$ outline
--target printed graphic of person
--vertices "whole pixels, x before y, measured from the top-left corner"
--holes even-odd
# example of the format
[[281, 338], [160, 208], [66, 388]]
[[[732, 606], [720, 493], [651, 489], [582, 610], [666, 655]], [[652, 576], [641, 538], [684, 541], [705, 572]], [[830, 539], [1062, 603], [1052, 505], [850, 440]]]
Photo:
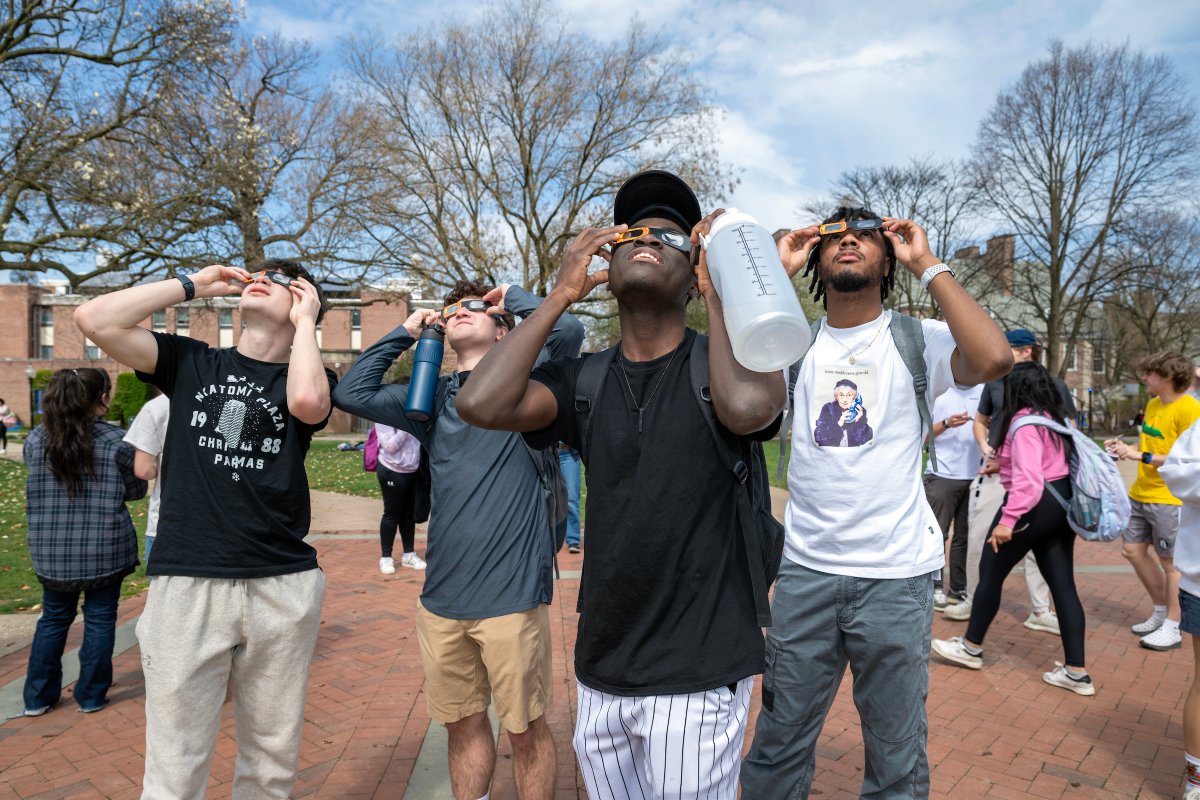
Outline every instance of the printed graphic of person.
[[873, 437], [873, 432], [867, 421], [867, 414], [856, 383], [848, 379], [841, 379], [834, 385], [834, 401], [823, 405], [814, 427], [814, 439], [819, 446], [843, 447], [857, 447], [869, 442]]

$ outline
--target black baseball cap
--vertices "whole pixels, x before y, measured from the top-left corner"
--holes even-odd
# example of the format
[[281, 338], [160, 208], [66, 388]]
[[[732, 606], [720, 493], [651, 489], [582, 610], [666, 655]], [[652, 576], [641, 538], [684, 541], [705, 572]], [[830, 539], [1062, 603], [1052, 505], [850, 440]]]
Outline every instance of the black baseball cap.
[[678, 176], [663, 170], [647, 170], [632, 176], [617, 191], [614, 206], [614, 224], [630, 224], [648, 217], [663, 217], [677, 222], [685, 233], [689, 233], [703, 216], [698, 199], [690, 187]]

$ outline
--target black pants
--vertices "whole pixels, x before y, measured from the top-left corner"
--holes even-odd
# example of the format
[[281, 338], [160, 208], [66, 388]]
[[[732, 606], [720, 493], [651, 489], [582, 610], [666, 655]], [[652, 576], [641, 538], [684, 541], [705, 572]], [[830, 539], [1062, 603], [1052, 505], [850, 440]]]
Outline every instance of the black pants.
[[380, 486], [384, 509], [380, 524], [381, 556], [391, 557], [397, 529], [400, 533], [404, 553], [414, 552], [415, 534], [414, 508], [417, 479], [417, 473], [397, 473], [378, 463], [376, 473]]
[[[974, 596], [970, 620], [965, 638], [972, 643], [981, 644], [991, 623], [999, 610], [1003, 581], [1028, 552], [1033, 551], [1039, 569], [1048, 585], [1057, 610], [1066, 664], [1081, 667], [1085, 665], [1084, 640], [1085, 618], [1073, 578], [1073, 548], [1076, 538], [1066, 521], [1065, 512], [1048, 490], [1044, 492], [1039, 504], [1016, 523], [1012, 540], [1000, 546], [999, 553], [993, 553], [991, 542], [985, 542], [980, 565], [980, 580]], [[1072, 494], [1068, 477], [1051, 482], [1055, 489], [1066, 499]], [[999, 521], [999, 512], [992, 524], [993, 529]]]
[[[942, 531], [944, 541], [948, 536], [953, 521], [954, 536], [950, 546], [949, 561], [950, 592], [956, 596], [965, 596], [967, 583], [966, 566], [968, 547], [968, 518], [970, 490], [974, 479], [961, 480], [937, 476], [930, 473], [924, 476], [924, 486], [927, 499]], [[934, 586], [941, 586], [940, 572]]]

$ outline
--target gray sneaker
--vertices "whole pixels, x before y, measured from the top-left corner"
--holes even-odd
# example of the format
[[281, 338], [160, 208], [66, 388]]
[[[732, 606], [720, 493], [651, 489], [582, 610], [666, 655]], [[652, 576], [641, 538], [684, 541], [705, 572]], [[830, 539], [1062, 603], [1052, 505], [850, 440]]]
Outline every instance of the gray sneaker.
[[1027, 619], [1023, 623], [1026, 628], [1036, 631], [1046, 632], [1055, 635], [1061, 635], [1058, 619], [1053, 610], [1041, 613], [1031, 613]]
[[1089, 675], [1085, 675], [1079, 678], [1075, 678], [1067, 673], [1063, 664], [1056, 661], [1056, 668], [1051, 672], [1043, 673], [1043, 680], [1048, 684], [1067, 689], [1083, 696], [1093, 696], [1096, 692]]
[[972, 604], [970, 599], [965, 599], [960, 602], [945, 608], [942, 612], [944, 618], [956, 621], [966, 621], [970, 619]]

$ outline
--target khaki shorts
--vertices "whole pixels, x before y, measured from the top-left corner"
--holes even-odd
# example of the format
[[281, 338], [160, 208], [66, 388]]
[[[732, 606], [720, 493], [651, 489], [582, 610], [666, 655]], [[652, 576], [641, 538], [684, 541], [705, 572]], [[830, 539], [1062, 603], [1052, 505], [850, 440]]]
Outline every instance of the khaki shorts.
[[1122, 534], [1123, 542], [1153, 544], [1157, 554], [1162, 558], [1173, 558], [1173, 550], [1178, 529], [1181, 506], [1167, 504], [1147, 503], [1131, 500], [1131, 514], [1129, 524]]
[[549, 708], [551, 697], [551, 647], [548, 605], [542, 604], [527, 611], [478, 620], [459, 620], [444, 618], [430, 612], [419, 603], [416, 625], [423, 660], [427, 706], [431, 718], [446, 725], [486, 710], [492, 698], [500, 723], [510, 733], [522, 733]]

